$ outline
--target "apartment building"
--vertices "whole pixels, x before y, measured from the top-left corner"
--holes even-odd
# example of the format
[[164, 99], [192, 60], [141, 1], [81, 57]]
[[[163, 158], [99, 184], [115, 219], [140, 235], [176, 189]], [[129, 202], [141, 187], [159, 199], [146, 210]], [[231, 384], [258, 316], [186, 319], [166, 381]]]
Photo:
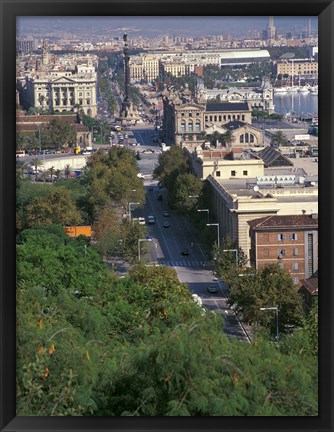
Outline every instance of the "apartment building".
[[250, 262], [257, 270], [271, 263], [276, 263], [280, 268], [284, 268], [290, 273], [295, 285], [301, 285], [302, 281], [310, 277], [318, 268], [318, 214], [310, 214], [308, 215], [272, 215], [252, 220], [248, 222], [250, 229], [251, 246], [250, 253]]
[[314, 60], [302, 59], [292, 59], [294, 60], [288, 59], [290, 60], [281, 60], [274, 63], [274, 71], [275, 75], [280, 75], [297, 76], [314, 75], [318, 75], [318, 61]]

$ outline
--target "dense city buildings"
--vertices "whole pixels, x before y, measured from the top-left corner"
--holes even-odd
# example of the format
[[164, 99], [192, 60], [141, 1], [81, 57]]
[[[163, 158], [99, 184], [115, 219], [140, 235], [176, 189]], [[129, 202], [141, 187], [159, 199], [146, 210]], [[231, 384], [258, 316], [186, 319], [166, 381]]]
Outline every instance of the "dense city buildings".
[[48, 45], [45, 40], [42, 47], [42, 55], [35, 60], [35, 66], [31, 66], [29, 72], [22, 71], [23, 76], [17, 76], [17, 84], [20, 100], [20, 104], [27, 109], [31, 107], [52, 112], [63, 112], [74, 111], [74, 109], [81, 109], [89, 116], [95, 117], [97, 113], [97, 101], [96, 92], [97, 76], [94, 61], [94, 57], [87, 57], [84, 62], [77, 60], [71, 65], [69, 59], [65, 63], [65, 59], [51, 58]]

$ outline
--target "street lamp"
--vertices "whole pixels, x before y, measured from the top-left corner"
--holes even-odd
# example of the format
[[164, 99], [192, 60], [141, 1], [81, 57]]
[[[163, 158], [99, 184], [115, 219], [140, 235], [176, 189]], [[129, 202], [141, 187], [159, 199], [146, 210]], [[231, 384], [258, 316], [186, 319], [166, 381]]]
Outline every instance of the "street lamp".
[[207, 223], [206, 226], [216, 226], [217, 228], [217, 241], [218, 249], [220, 249], [220, 240], [219, 227], [219, 223]]
[[131, 223], [131, 205], [138, 205], [141, 203], [137, 202], [129, 202], [129, 219]]
[[279, 341], [279, 334], [278, 317], [278, 307], [276, 306], [274, 307], [264, 307], [260, 308], [261, 311], [270, 310], [275, 310], [276, 314], [276, 338], [277, 344]]
[[209, 209], [198, 209], [197, 212], [207, 212], [208, 216], [208, 224], [209, 222]]
[[138, 239], [138, 261], [140, 261], [140, 243], [146, 241], [148, 242], [152, 242], [152, 239], [150, 238], [148, 239]]
[[236, 270], [238, 267], [238, 250], [236, 249], [224, 249], [223, 252], [235, 252], [236, 254]]

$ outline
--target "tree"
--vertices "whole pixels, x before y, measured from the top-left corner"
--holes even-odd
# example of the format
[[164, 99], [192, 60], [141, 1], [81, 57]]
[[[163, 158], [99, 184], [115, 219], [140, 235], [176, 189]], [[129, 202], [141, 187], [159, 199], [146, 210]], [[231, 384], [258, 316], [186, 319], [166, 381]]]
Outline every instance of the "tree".
[[168, 197], [170, 205], [180, 214], [186, 214], [194, 210], [197, 200], [194, 200], [193, 196], [200, 196], [202, 189], [202, 184], [201, 180], [197, 177], [190, 173], [185, 173], [177, 176], [173, 189], [169, 193]]
[[82, 219], [80, 213], [67, 190], [63, 189], [61, 190], [51, 190], [44, 198], [43, 196], [34, 198], [26, 207], [25, 211], [26, 215], [26, 222], [28, 227], [39, 225], [57, 224], [66, 225], [79, 225]]
[[274, 133], [271, 138], [271, 146], [276, 147], [284, 146], [288, 145], [289, 142], [288, 139], [285, 134], [281, 131], [278, 131]]
[[41, 130], [41, 137], [45, 147], [49, 147], [59, 149], [63, 147], [72, 147], [76, 145], [77, 140], [77, 136], [76, 131], [73, 125], [69, 121], [62, 119], [53, 119], [45, 128]]
[[35, 178], [35, 180], [37, 180], [38, 172], [38, 168], [42, 167], [44, 164], [44, 162], [37, 158], [35, 158], [30, 161], [30, 166], [34, 168]]
[[221, 138], [224, 144], [229, 149], [235, 140], [235, 136], [234, 138], [232, 131], [231, 130], [227, 130], [222, 136], [222, 138]]
[[247, 262], [247, 258], [245, 253], [238, 245], [229, 238], [227, 238], [222, 240], [219, 249], [217, 243], [214, 244], [212, 255], [213, 253], [213, 271], [215, 275], [219, 278], [224, 280], [227, 282], [229, 281], [230, 277], [243, 271]]
[[280, 268], [275, 264], [271, 264], [258, 271], [252, 271], [241, 276], [237, 274], [229, 278], [230, 290], [230, 296], [228, 302], [239, 313], [241, 313], [244, 321], [249, 324], [267, 329], [271, 335], [276, 335], [276, 315], [270, 311], [263, 311], [259, 308], [268, 307], [278, 307], [279, 315], [279, 333], [286, 333], [291, 331], [291, 326], [299, 326], [302, 315], [302, 303], [301, 298], [294, 286], [290, 274], [285, 270]]
[[170, 150], [159, 155], [158, 166], [154, 170], [153, 174], [153, 178], [158, 179], [169, 191], [173, 190], [176, 179], [179, 174], [184, 174], [190, 172], [190, 167], [188, 158], [185, 155], [180, 147], [176, 146], [172, 146]]

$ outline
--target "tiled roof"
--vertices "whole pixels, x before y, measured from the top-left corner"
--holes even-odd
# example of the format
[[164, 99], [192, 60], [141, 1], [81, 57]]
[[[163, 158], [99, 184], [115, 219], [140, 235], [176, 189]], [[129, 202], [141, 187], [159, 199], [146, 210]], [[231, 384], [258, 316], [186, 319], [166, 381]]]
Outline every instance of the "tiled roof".
[[264, 217], [248, 221], [248, 223], [252, 229], [256, 230], [279, 229], [285, 229], [308, 228], [318, 228], [318, 220], [317, 215], [299, 215], [272, 215], [270, 216]]
[[304, 287], [311, 295], [318, 295], [318, 278], [316, 277], [311, 277], [311, 278], [299, 280], [302, 285], [301, 289], [302, 288]]
[[270, 146], [266, 146], [263, 150], [259, 151], [258, 154], [263, 160], [265, 164], [265, 167], [270, 167], [275, 161], [277, 164], [277, 160], [281, 161], [282, 165], [287, 166], [293, 166], [293, 162], [292, 162], [285, 156], [280, 152], [276, 150], [272, 147]]
[[210, 103], [206, 104], [206, 111], [212, 112], [215, 111], [220, 112], [227, 111], [225, 112], [245, 111], [249, 111], [249, 107], [247, 103], [231, 103], [228, 102], [224, 103]]

